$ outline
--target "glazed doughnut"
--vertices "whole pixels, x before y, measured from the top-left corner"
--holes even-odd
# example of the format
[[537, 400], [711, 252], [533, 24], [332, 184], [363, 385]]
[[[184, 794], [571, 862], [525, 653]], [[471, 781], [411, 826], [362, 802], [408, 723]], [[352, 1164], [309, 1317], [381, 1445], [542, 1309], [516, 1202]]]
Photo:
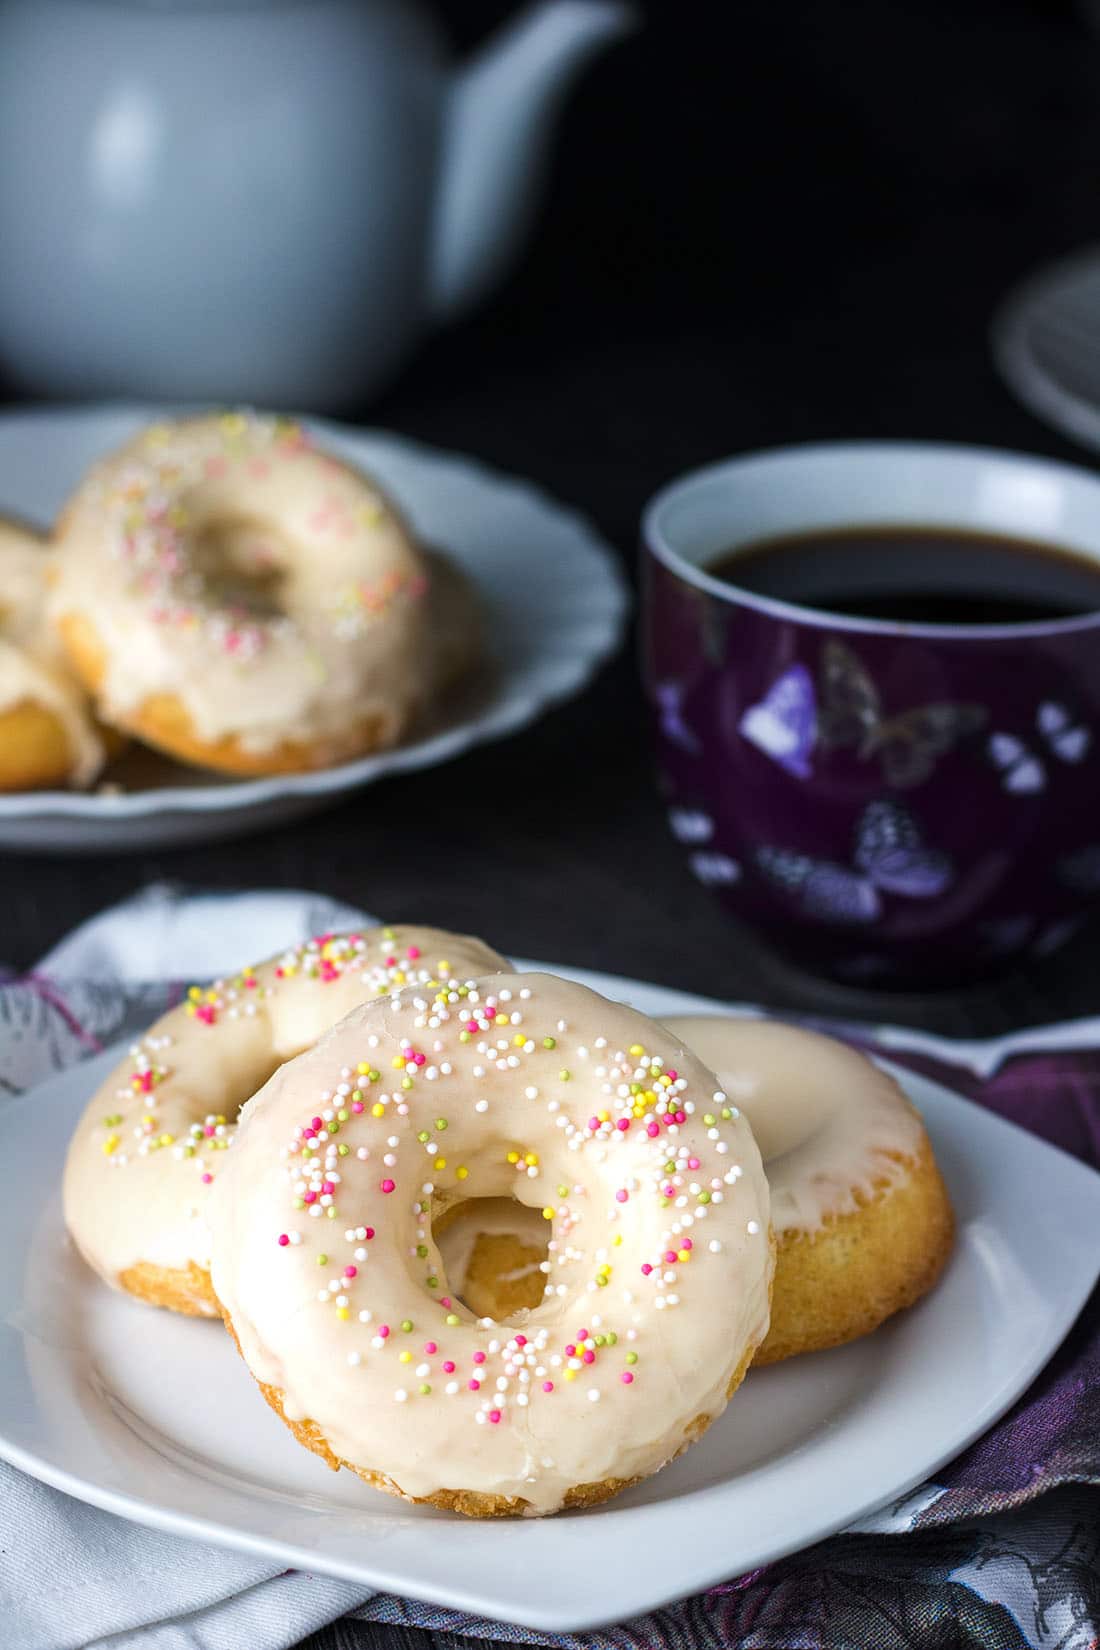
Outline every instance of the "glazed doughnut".
[[0, 517], [0, 791], [18, 791], [67, 784], [88, 785], [96, 778], [106, 754], [80, 689], [65, 670], [61, 648], [45, 622], [45, 545], [33, 531]]
[[[227, 1323], [267, 1400], [306, 1447], [388, 1492], [476, 1516], [545, 1513], [604, 1500], [673, 1458], [723, 1410], [766, 1331], [773, 1261], [767, 1185], [751, 1131], [695, 1056], [674, 1057], [675, 1039], [657, 1024], [578, 985], [538, 973], [481, 980], [467, 995], [411, 989], [355, 1010], [308, 1052], [282, 1068], [246, 1107], [209, 1208], [214, 1284]], [[433, 1233], [436, 1215], [464, 1197], [509, 1196], [541, 1210], [557, 1245], [542, 1305], [507, 1322], [477, 1319], [450, 1291]], [[364, 1109], [331, 1140], [331, 1120], [360, 1095]]]
[[180, 759], [238, 774], [282, 773], [324, 767], [391, 745], [403, 736], [432, 693], [427, 564], [393, 504], [368, 477], [313, 446], [306, 432], [288, 421], [232, 412], [152, 427], [89, 472], [68, 503], [56, 528], [57, 570], [50, 608], [79, 676], [95, 697], [103, 718]]
[[687, 1016], [668, 1019], [667, 1026], [710, 1067], [749, 1120], [765, 1161], [778, 1251], [770, 1331], [755, 1360], [758, 1365], [841, 1344], [871, 1332], [893, 1313], [914, 1303], [935, 1284], [951, 1252], [954, 1230], [953, 1211], [923, 1123], [894, 1080], [862, 1054], [831, 1038], [763, 1019]]
[[[718, 1082], [748, 1117], [764, 1159], [778, 1248], [769, 1333], [756, 1357], [757, 1365], [847, 1342], [872, 1330], [894, 1312], [914, 1302], [934, 1284], [951, 1249], [953, 1222], [948, 1198], [921, 1121], [894, 1081], [863, 1056], [834, 1040], [763, 1020], [690, 1016], [667, 1020], [668, 1027], [718, 1074]], [[453, 1289], [478, 1313], [512, 1312], [541, 1300], [547, 1244], [536, 1217], [513, 1201], [496, 1200], [463, 1204], [439, 1233], [440, 1251]]]
[[282, 1062], [303, 1050], [355, 1005], [409, 985], [423, 993], [508, 966], [478, 940], [429, 928], [403, 926], [320, 937], [205, 989], [192, 988], [184, 1003], [163, 1015], [104, 1082], [87, 1107], [69, 1145], [63, 1188], [65, 1220], [72, 1238], [89, 1265], [110, 1284], [153, 1304], [193, 1315], [217, 1316], [218, 1307], [210, 1286], [205, 1207], [233, 1139], [239, 1108]]

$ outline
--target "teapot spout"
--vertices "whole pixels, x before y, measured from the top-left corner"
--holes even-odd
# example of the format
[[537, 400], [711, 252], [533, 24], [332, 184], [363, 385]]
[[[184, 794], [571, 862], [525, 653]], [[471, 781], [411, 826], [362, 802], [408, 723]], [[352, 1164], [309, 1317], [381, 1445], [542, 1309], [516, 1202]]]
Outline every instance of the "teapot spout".
[[557, 111], [575, 75], [603, 47], [632, 29], [637, 21], [633, 7], [624, 0], [547, 0], [528, 9], [498, 33], [457, 74], [450, 87], [445, 118], [444, 149], [430, 276], [430, 299], [434, 314], [448, 319], [474, 303], [502, 275], [533, 220]]

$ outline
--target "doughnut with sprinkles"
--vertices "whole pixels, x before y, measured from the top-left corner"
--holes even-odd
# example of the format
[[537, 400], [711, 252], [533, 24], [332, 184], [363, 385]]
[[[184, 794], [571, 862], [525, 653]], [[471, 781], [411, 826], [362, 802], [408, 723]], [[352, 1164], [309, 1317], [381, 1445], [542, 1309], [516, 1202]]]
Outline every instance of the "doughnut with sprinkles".
[[107, 1282], [146, 1301], [192, 1315], [218, 1316], [209, 1276], [210, 1255], [205, 1213], [210, 1192], [223, 1170], [242, 1104], [285, 1060], [301, 1052], [357, 1004], [411, 987], [417, 990], [464, 989], [462, 981], [507, 967], [503, 959], [476, 939], [429, 928], [407, 925], [320, 936], [206, 988], [192, 987], [181, 1004], [161, 1017], [99, 1088], [79, 1122], [68, 1151], [63, 1186], [65, 1219], [72, 1239], [86, 1260]]
[[[355, 1009], [305, 1054], [283, 1066], [245, 1108], [209, 1203], [213, 1285], [224, 1316], [266, 1398], [307, 1448], [392, 1493], [477, 1516], [545, 1513], [604, 1500], [676, 1456], [721, 1413], [767, 1331], [774, 1259], [767, 1183], [750, 1127], [701, 1062], [658, 1024], [579, 985], [544, 974], [500, 975], [465, 985], [416, 986]], [[511, 1197], [540, 1211], [552, 1234], [541, 1304], [507, 1322], [476, 1318], [449, 1287], [432, 1226], [451, 1205], [471, 1197]]]

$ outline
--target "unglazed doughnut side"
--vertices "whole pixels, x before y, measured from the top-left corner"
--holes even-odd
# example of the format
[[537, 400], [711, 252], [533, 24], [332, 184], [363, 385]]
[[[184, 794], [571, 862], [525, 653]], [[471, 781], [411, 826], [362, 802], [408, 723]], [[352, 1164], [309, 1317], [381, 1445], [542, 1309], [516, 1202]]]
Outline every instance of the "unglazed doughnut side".
[[[766, 1182], [750, 1129], [694, 1056], [670, 1058], [675, 1039], [655, 1022], [552, 975], [504, 975], [429, 997], [411, 990], [355, 1010], [305, 1055], [281, 1068], [246, 1108], [209, 1210], [213, 1286], [255, 1379], [307, 1447], [410, 1499], [477, 1513], [542, 1514], [597, 1499], [658, 1469], [719, 1413], [766, 1331], [773, 1264]], [[437, 1212], [466, 1197], [512, 1196], [541, 1211], [554, 1235], [543, 1303], [506, 1324], [477, 1318], [450, 1292], [431, 1224]]]
[[20, 791], [67, 784], [88, 785], [103, 766], [106, 751], [80, 689], [66, 669], [60, 646], [45, 622], [47, 552], [43, 540], [29, 529], [0, 517], [0, 791]]
[[873, 1330], [896, 1312], [915, 1303], [935, 1284], [951, 1251], [955, 1224], [949, 1198], [921, 1119], [894, 1080], [861, 1053], [833, 1039], [775, 1022], [739, 1018], [689, 1016], [670, 1019], [670, 1028], [711, 1065], [749, 1118], [763, 1153], [772, 1194], [772, 1217], [778, 1243], [771, 1326], [756, 1361], [762, 1364], [848, 1342]]
[[186, 760], [240, 774], [298, 771], [334, 763], [389, 745], [402, 737], [433, 693], [428, 566], [395, 506], [371, 479], [313, 445], [307, 433], [290, 421], [233, 413], [154, 426], [88, 472], [55, 526], [56, 562], [50, 608], [77, 670], [97, 699], [103, 718]]
[[192, 1315], [218, 1316], [218, 1303], [209, 1282], [209, 1242], [204, 1207], [233, 1139], [239, 1107], [286, 1060], [308, 1046], [355, 1005], [414, 983], [423, 990], [506, 967], [505, 961], [475, 938], [404, 924], [317, 938], [206, 988], [193, 987], [185, 1002], [161, 1017], [94, 1094], [74, 1132], [66, 1160], [63, 1188], [65, 1218], [71, 1237], [90, 1266], [111, 1285], [149, 1303]]
[[754, 1362], [761, 1366], [803, 1353], [838, 1346], [870, 1333], [894, 1314], [914, 1304], [936, 1284], [951, 1253], [954, 1239], [954, 1215], [930, 1144], [926, 1137], [915, 1160], [906, 1161], [902, 1178], [883, 1183], [856, 1211], [827, 1218], [821, 1229], [812, 1233], [787, 1231], [779, 1236], [771, 1326]]

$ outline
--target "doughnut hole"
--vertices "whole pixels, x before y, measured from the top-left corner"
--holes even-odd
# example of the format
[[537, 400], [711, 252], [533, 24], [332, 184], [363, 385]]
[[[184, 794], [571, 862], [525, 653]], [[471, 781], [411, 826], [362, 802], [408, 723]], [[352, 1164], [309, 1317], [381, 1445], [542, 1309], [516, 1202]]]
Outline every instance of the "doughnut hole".
[[543, 1300], [549, 1263], [549, 1246], [552, 1239], [552, 1223], [513, 1197], [474, 1196], [453, 1204], [438, 1213], [433, 1209], [432, 1234], [438, 1247], [447, 1291], [478, 1317], [509, 1324], [537, 1308]]
[[216, 606], [232, 609], [259, 621], [283, 616], [287, 609], [287, 588], [293, 556], [284, 535], [271, 523], [243, 517], [218, 518], [205, 522], [192, 538], [192, 562], [204, 588], [205, 597]]

